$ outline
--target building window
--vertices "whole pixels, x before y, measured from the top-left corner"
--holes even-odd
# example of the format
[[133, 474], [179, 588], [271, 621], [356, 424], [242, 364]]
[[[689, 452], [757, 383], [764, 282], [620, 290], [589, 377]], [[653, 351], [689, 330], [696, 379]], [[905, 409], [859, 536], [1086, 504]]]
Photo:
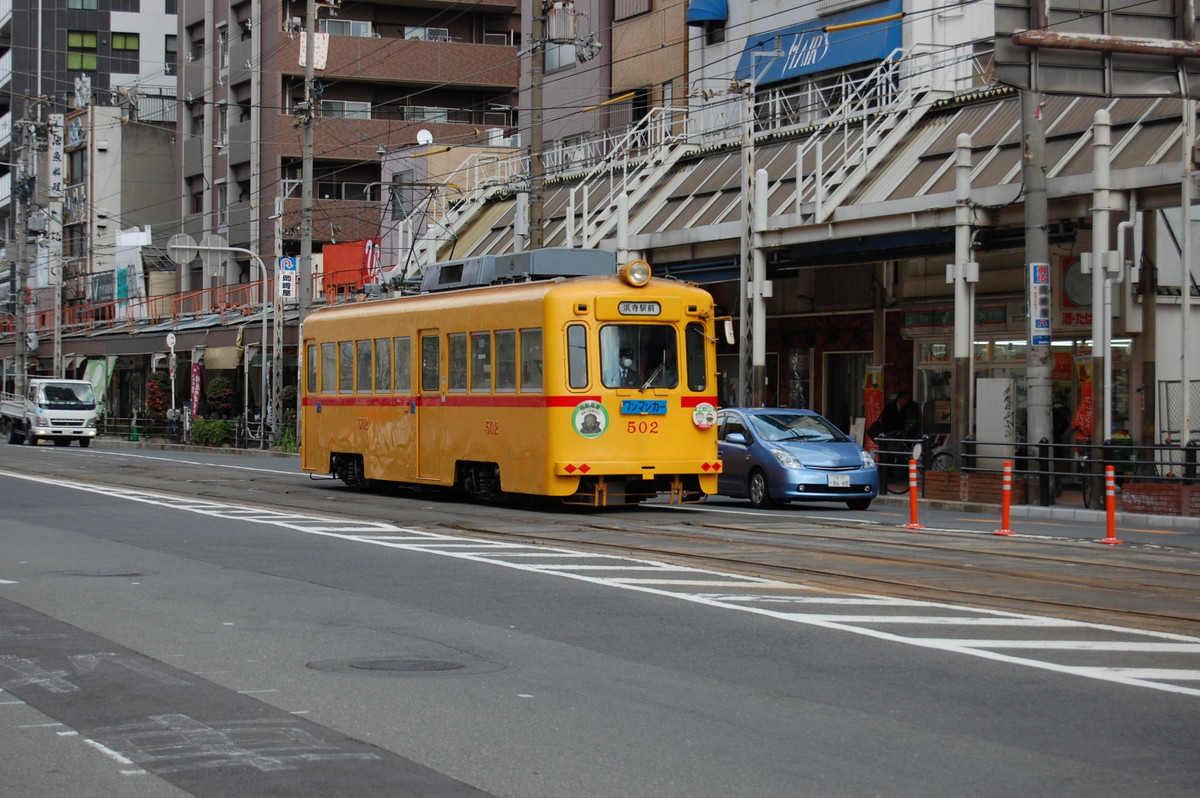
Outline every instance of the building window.
[[128, 51], [137, 52], [139, 49], [139, 34], [135, 33], [118, 33], [114, 32], [112, 35], [112, 47], [113, 51], [130, 52]]
[[545, 71], [549, 72], [574, 66], [576, 62], [576, 47], [572, 44], [547, 44], [545, 55]]
[[228, 225], [228, 188], [227, 184], [222, 183], [217, 185], [217, 222], [219, 226], [224, 226]]
[[218, 65], [221, 70], [228, 70], [229, 66], [229, 42], [228, 29], [223, 27], [218, 32]]
[[347, 118], [368, 120], [372, 118], [372, 106], [370, 102], [360, 101], [330, 100], [321, 100], [321, 111], [323, 116], [334, 118]]
[[164, 46], [164, 75], [175, 75], [177, 72], [178, 55], [177, 50], [177, 35], [173, 34], [165, 35]]
[[68, 42], [67, 67], [68, 71], [97, 71], [97, 33], [82, 31], [68, 31]]
[[111, 47], [113, 55], [113, 72], [119, 72], [138, 73], [140, 65], [140, 39], [138, 33], [125, 33], [113, 32], [111, 36]]
[[225, 105], [220, 105], [217, 109], [216, 129], [214, 132], [217, 146], [223, 147], [227, 146], [228, 140], [227, 130], [228, 126], [228, 107]]
[[723, 20], [713, 20], [704, 22], [704, 32], [706, 45], [711, 45], [723, 43], [726, 38], [726, 22]]
[[70, 10], [98, 10], [98, 4], [97, 0], [68, 0], [67, 7]]
[[371, 22], [367, 21], [335, 19], [318, 19], [319, 31], [332, 35], [358, 37], [372, 37], [376, 35], [373, 31]]
[[412, 40], [436, 41], [447, 42], [451, 41], [451, 39], [448, 28], [442, 27], [405, 26], [404, 31], [404, 38]]
[[651, 11], [651, 0], [614, 0], [613, 15], [614, 22]]

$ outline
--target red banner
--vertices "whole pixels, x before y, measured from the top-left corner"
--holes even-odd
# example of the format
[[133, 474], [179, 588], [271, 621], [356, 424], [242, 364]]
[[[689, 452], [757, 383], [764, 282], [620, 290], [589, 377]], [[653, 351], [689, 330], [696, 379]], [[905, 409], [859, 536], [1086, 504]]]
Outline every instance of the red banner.
[[1079, 400], [1073, 421], [1073, 427], [1076, 440], [1090, 440], [1093, 426], [1093, 362], [1090, 356], [1076, 358], [1075, 368], [1079, 384]]
[[[879, 419], [883, 411], [884, 402], [882, 365], [868, 365], [865, 373], [863, 395], [865, 429], [869, 429], [872, 423]], [[877, 448], [873, 440], [864, 431], [864, 447], [869, 451]]]

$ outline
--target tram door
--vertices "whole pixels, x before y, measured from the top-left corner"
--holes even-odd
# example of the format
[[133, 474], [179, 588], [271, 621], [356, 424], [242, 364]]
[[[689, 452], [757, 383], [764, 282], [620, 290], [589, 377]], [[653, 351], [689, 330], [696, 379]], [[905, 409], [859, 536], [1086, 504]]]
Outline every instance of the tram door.
[[419, 331], [419, 354], [420, 358], [419, 385], [419, 397], [416, 403], [415, 432], [417, 443], [417, 477], [423, 479], [435, 479], [440, 476], [441, 454], [443, 448], [442, 427], [447, 421], [444, 415], [446, 411], [440, 400], [443, 389], [440, 360], [440, 337], [437, 329]]

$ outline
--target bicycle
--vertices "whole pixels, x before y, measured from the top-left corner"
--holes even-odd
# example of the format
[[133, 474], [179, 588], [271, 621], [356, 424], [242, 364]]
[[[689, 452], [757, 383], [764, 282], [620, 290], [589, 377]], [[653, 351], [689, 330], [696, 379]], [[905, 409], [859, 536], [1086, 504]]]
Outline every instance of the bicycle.
[[876, 460], [880, 478], [880, 489], [882, 493], [903, 494], [909, 492], [908, 462], [914, 458], [914, 444], [920, 445], [916, 440], [900, 437], [901, 433], [882, 433], [874, 439], [879, 448]]
[[912, 457], [916, 461], [918, 484], [921, 488], [923, 496], [925, 470], [939, 471], [952, 470], [955, 466], [954, 453], [952, 449], [946, 446], [949, 436], [945, 434], [935, 436], [929, 436], [932, 452], [929, 456], [927, 465], [924, 453], [925, 438], [915, 444], [912, 451]]
[[1100, 489], [1100, 479], [1098, 475], [1091, 473], [1091, 456], [1089, 448], [1077, 447], [1076, 452], [1076, 468], [1079, 475], [1081, 496], [1084, 507], [1090, 509], [1095, 503], [1098, 507], [1098, 500]]

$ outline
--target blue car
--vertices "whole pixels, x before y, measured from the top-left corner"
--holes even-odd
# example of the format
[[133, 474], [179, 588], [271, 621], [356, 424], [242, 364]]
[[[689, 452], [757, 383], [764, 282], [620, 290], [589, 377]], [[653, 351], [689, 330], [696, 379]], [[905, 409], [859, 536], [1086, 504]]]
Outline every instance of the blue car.
[[878, 494], [879, 478], [873, 457], [821, 415], [811, 411], [785, 408], [727, 408], [718, 411], [718, 453], [723, 465], [718, 477], [718, 494], [725, 496], [748, 499], [755, 508], [765, 508], [792, 501], [844, 501], [851, 510], [866, 510]]

